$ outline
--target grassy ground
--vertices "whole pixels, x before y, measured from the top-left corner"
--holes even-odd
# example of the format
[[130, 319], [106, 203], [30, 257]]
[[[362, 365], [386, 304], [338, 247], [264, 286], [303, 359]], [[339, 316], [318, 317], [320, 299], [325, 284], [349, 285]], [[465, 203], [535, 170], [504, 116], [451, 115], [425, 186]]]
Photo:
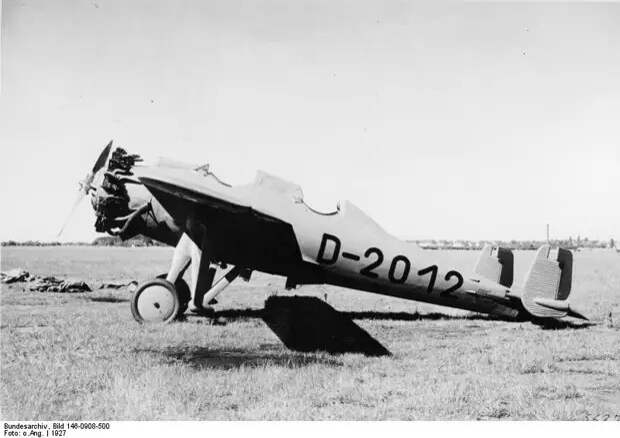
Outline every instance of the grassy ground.
[[[141, 326], [132, 321], [127, 291], [103, 290], [81, 294], [26, 293], [21, 285], [1, 286], [1, 375], [0, 404], [2, 419], [109, 419], [589, 419], [620, 418], [620, 254], [599, 251], [576, 253], [572, 301], [591, 316], [596, 325], [567, 325], [551, 330], [528, 323], [495, 321], [465, 312], [335, 288], [310, 287], [284, 293], [283, 279], [256, 274], [250, 283], [238, 281], [223, 294], [216, 309], [262, 309], [266, 297], [275, 293], [319, 296], [338, 310], [361, 312], [355, 322], [390, 350], [393, 356], [376, 358], [355, 354], [298, 353], [287, 350], [265, 324], [251, 312], [231, 312], [217, 319], [190, 317], [185, 321], [166, 326]], [[144, 280], [166, 271], [172, 250], [165, 248], [2, 248], [2, 270], [20, 266], [34, 274], [81, 278], [92, 284], [110, 280], [131, 279]], [[468, 252], [441, 252], [446, 261], [461, 269], [474, 265], [476, 254]], [[521, 278], [534, 252], [516, 254], [516, 278]]]

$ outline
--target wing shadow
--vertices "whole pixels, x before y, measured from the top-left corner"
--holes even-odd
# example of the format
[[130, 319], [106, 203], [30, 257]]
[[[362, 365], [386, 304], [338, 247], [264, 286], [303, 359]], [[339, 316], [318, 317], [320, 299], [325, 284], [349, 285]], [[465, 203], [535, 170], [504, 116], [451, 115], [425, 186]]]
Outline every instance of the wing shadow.
[[363, 329], [353, 322], [355, 312], [340, 312], [325, 302], [316, 297], [294, 296], [276, 296], [267, 298], [264, 309], [233, 309], [218, 311], [208, 310], [199, 316], [212, 318], [213, 321], [261, 318], [288, 349], [299, 352], [326, 352], [331, 354], [354, 353], [360, 353], [369, 356], [382, 356], [391, 355], [390, 351]]
[[383, 345], [355, 323], [346, 313], [341, 313], [325, 302], [315, 297], [271, 297], [267, 299], [261, 318], [284, 344], [288, 348], [294, 351], [306, 352], [323, 351], [331, 354], [352, 353], [359, 353], [369, 356], [386, 356], [392, 354]]

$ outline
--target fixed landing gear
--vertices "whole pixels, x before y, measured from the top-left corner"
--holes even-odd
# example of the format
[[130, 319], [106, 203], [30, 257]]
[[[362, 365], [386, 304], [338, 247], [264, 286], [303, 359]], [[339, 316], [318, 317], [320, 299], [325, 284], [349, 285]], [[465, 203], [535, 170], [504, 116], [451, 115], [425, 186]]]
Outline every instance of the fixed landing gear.
[[133, 295], [131, 302], [131, 311], [135, 320], [140, 323], [169, 323], [180, 317], [187, 309], [191, 296], [189, 287], [183, 279], [179, 279], [173, 284], [166, 280], [164, 275], [146, 282], [139, 286]]
[[181, 304], [174, 285], [164, 279], [154, 279], [144, 283], [135, 291], [131, 301], [131, 308], [132, 314], [135, 320], [141, 323], [150, 323], [155, 322], [164, 323], [168, 323], [172, 321], [178, 316]]
[[[181, 278], [179, 278], [175, 281], [174, 286], [180, 302], [179, 316], [183, 314], [187, 310], [189, 303], [191, 299], [191, 292], [189, 286], [185, 280]], [[156, 278], [166, 280], [167, 274], [161, 274]]]
[[[161, 275], [156, 279], [145, 282], [135, 291], [131, 303], [132, 314], [137, 322], [169, 323], [180, 317], [188, 309], [196, 313], [202, 313], [225, 288], [240, 275], [249, 280], [250, 271], [237, 267], [233, 267], [214, 283], [214, 278], [216, 270], [210, 266], [210, 256], [211, 252], [206, 238], [200, 248], [184, 233], [175, 249], [169, 273]], [[189, 266], [191, 270], [191, 287], [182, 278], [183, 274]]]

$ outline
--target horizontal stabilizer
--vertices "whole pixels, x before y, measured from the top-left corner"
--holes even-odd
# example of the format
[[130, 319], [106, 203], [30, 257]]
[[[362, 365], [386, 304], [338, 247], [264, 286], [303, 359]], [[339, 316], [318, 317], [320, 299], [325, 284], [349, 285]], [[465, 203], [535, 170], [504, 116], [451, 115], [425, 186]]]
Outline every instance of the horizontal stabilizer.
[[479, 257], [474, 273], [489, 280], [507, 287], [511, 287], [513, 283], [513, 271], [514, 257], [512, 251], [506, 248], [497, 247], [487, 244], [484, 247]]
[[553, 300], [541, 298], [537, 298], [533, 300], [537, 304], [550, 309], [562, 312], [567, 312], [567, 316], [571, 316], [586, 320], [588, 319], [583, 313], [573, 308], [567, 301]]

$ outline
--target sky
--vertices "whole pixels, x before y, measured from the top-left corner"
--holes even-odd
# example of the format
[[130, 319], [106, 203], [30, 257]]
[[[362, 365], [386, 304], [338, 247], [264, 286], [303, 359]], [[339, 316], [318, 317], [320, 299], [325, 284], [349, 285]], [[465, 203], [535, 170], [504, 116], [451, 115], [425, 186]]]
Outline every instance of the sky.
[[[148, 159], [163, 156], [198, 164], [208, 163], [220, 178], [232, 184], [248, 183], [259, 168], [301, 185], [307, 203], [318, 210], [332, 211], [339, 199], [349, 199], [395, 236], [413, 239], [545, 239], [545, 224], [551, 224], [551, 237], [620, 238], [620, 4], [418, 3], [394, 1], [242, 1], [4, 0], [2, 10], [2, 87], [0, 97], [0, 185], [2, 205], [0, 240], [54, 240], [76, 196], [77, 185], [108, 140]], [[82, 203], [61, 240], [91, 240], [94, 236], [94, 214], [88, 202]]]

